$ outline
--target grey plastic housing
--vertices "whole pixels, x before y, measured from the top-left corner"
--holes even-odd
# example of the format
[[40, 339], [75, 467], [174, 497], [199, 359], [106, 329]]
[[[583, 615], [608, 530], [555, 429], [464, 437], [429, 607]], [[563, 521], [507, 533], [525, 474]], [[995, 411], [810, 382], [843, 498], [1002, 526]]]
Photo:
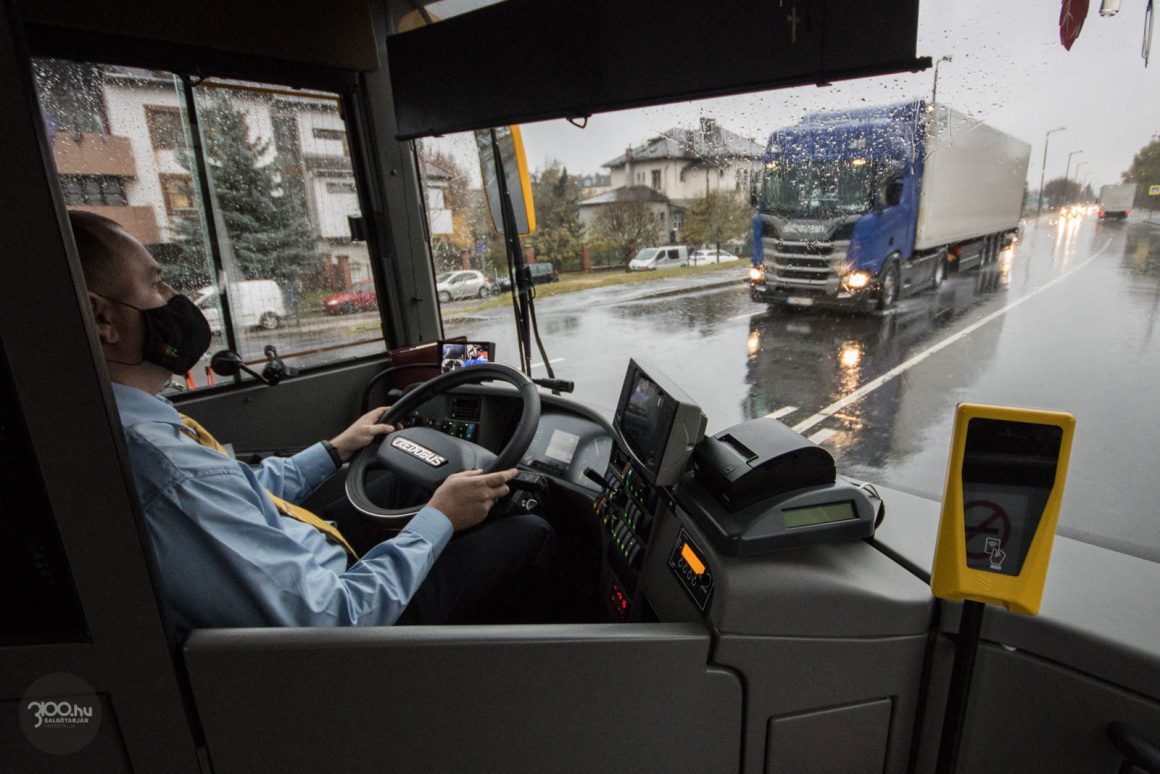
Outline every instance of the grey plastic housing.
[[[630, 359], [613, 422], [613, 427], [622, 448], [626, 450], [640, 473], [654, 486], [671, 486], [678, 481], [687, 468], [694, 449], [704, 436], [707, 420], [699, 405], [670, 378], [650, 364], [646, 367], [634, 359]], [[660, 459], [652, 466], [646, 463], [625, 437], [622, 420], [638, 376], [644, 376], [657, 385], [664, 396], [675, 402], [674, 415], [666, 427], [658, 428], [656, 432], [666, 434]]]

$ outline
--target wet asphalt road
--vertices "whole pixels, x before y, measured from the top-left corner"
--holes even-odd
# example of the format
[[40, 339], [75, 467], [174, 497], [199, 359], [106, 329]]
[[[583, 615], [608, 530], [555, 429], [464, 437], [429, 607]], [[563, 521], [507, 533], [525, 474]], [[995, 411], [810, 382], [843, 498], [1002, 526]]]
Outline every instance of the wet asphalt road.
[[[753, 417], [772, 414], [835, 453], [841, 473], [941, 499], [955, 405], [964, 401], [1055, 409], [1073, 412], [1078, 422], [1059, 533], [1160, 561], [1160, 499], [1156, 445], [1160, 424], [1160, 222], [1100, 223], [1091, 216], [1075, 221], [1029, 223], [1022, 239], [993, 265], [951, 276], [940, 290], [905, 298], [893, 313], [861, 316], [803, 311], [772, 311], [750, 299], [742, 285], [658, 298], [639, 285], [545, 298], [537, 305], [541, 333], [557, 376], [576, 381], [575, 398], [612, 414], [630, 355], [656, 365], [679, 383], [704, 408], [710, 433]], [[448, 322], [446, 333], [497, 342], [501, 362], [518, 363], [510, 310]]]

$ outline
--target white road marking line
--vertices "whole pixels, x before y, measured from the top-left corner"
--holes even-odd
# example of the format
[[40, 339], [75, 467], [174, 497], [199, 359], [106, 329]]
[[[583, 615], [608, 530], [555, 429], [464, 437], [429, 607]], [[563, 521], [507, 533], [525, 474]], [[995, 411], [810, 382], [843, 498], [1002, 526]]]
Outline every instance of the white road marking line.
[[738, 320], [749, 319], [760, 312], [751, 312], [739, 315], [728, 318], [728, 321], [734, 321]]
[[820, 445], [833, 436], [837, 434], [838, 430], [828, 429], [822, 429], [809, 436], [808, 440], [816, 444]]
[[869, 394], [888, 382], [934, 354], [956, 342], [995, 319], [1028, 301], [1060, 282], [1070, 277], [1090, 264], [1104, 252], [1111, 243], [1111, 238], [1101, 249], [1070, 271], [1035, 289], [1029, 294], [996, 311], [914, 356], [823, 409], [808, 419], [792, 427], [795, 431], [801, 433]]
[[793, 406], [785, 406], [766, 415], [766, 417], [774, 419], [779, 419], [797, 410], [797, 407]]
[[796, 425], [792, 428], [795, 432], [801, 433], [805, 430], [819, 423], [827, 418], [828, 414], [819, 413], [811, 416]]
[[[555, 358], [553, 359], [549, 359], [548, 362], [549, 364], [553, 364], [564, 361], [566, 358]], [[536, 362], [531, 365], [531, 368], [544, 367], [544, 362]]]

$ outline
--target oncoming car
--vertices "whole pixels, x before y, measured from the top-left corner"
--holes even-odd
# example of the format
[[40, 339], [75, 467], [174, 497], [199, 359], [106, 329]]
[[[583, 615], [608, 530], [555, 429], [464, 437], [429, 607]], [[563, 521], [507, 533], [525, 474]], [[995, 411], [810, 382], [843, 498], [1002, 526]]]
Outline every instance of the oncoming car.
[[454, 300], [477, 297], [482, 299], [490, 296], [490, 283], [488, 279], [482, 272], [474, 270], [460, 270], [440, 274], [436, 278], [436, 288], [439, 301], [444, 303]]

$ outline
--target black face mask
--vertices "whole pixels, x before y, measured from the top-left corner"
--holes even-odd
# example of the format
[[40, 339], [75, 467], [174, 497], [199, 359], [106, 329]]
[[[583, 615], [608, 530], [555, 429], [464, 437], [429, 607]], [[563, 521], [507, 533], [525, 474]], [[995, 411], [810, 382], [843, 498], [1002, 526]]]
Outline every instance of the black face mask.
[[209, 349], [212, 334], [208, 322], [198, 307], [182, 294], [175, 294], [164, 306], [145, 309], [111, 298], [107, 300], [139, 310], [144, 326], [144, 338], [140, 362], [149, 362], [162, 367], [177, 375], [185, 375]]

